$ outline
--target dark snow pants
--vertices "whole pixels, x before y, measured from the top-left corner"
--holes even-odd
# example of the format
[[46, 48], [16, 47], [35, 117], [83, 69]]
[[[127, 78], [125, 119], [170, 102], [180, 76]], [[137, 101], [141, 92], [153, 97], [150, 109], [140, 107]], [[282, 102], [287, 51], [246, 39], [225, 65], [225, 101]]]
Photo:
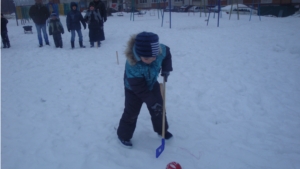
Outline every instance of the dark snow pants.
[[56, 47], [61, 47], [62, 49], [63, 45], [62, 40], [61, 33], [54, 33], [53, 35], [53, 39]]
[[2, 41], [4, 46], [5, 47], [11, 46], [10, 45], [10, 43], [7, 32], [1, 32]]
[[[130, 90], [125, 88], [125, 106], [123, 114], [120, 120], [119, 125], [117, 132], [118, 137], [124, 140], [130, 140], [133, 136], [133, 134], [135, 130], [137, 121], [143, 102], [134, 92]], [[161, 135], [162, 133], [162, 111], [158, 116], [151, 107], [152, 105], [147, 106], [147, 107], [151, 116], [151, 119], [154, 131]], [[163, 102], [160, 90], [160, 87], [158, 83], [156, 83], [152, 91], [153, 92], [156, 100], [159, 104], [163, 105]], [[165, 118], [165, 131], [167, 131], [168, 127], [167, 118]]]

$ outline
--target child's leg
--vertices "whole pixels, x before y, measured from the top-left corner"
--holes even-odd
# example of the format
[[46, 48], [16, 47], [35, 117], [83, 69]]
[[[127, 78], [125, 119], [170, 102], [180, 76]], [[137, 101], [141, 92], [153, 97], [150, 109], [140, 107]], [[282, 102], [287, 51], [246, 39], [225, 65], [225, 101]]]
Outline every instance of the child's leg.
[[79, 29], [80, 30], [76, 30], [79, 38], [79, 44], [81, 48], [85, 48], [85, 46], [83, 44], [83, 38], [81, 30]]
[[127, 89], [125, 89], [125, 106], [123, 114], [120, 120], [119, 126], [117, 132], [118, 137], [124, 140], [129, 140], [132, 138], [134, 131], [135, 130], [138, 116], [143, 103], [142, 100], [137, 97], [133, 92]]
[[6, 45], [3, 35], [2, 31], [1, 33], [1, 37], [3, 45], [3, 48], [6, 48]]
[[75, 30], [71, 30], [71, 47], [74, 48], [74, 44], [75, 38], [76, 37]]
[[76, 29], [79, 39], [79, 41], [83, 41], [82, 31], [79, 29], [77, 31]]
[[7, 32], [1, 32], [2, 42], [4, 46], [4, 48], [8, 48], [7, 47], [9, 48], [10, 46], [8, 37]]
[[[151, 119], [154, 131], [161, 135], [162, 133], [162, 121], [163, 107], [163, 103], [162, 96], [160, 91], [160, 87], [158, 82], [157, 81], [154, 85], [153, 89], [152, 91], [154, 95], [153, 99], [155, 100], [157, 104], [155, 105], [147, 106], [148, 109], [151, 116]], [[165, 131], [169, 130], [168, 129], [168, 125], [167, 118], [165, 118]]]
[[9, 38], [7, 33], [6, 32], [7, 45], [8, 48], [10, 48], [10, 43]]
[[62, 48], [63, 46], [61, 34], [59, 34], [59, 42], [58, 40], [59, 44], [59, 47]]
[[54, 42], [56, 48], [60, 47], [59, 46], [57, 34], [53, 34], [53, 38]]

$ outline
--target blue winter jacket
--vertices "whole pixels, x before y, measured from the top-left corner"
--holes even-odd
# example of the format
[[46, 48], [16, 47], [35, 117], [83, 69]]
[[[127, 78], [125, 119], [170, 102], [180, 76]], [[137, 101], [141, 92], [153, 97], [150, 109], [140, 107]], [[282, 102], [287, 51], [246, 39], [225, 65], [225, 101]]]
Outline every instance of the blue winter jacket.
[[[77, 10], [77, 4], [75, 2], [71, 2], [70, 4], [71, 10], [67, 15], [66, 22], [68, 31], [69, 30], [80, 30], [81, 28], [81, 26], [80, 21], [85, 29], [86, 28], [86, 24], [80, 11]], [[73, 11], [72, 6], [76, 6], [76, 10], [74, 10]]]
[[157, 81], [160, 71], [173, 71], [172, 65], [172, 61], [171, 57], [170, 48], [164, 44], [160, 44], [161, 52], [157, 57], [155, 61], [150, 64], [146, 64], [140, 60], [139, 56], [135, 52], [134, 46], [134, 42], [135, 36], [133, 36], [129, 42], [125, 54], [127, 58], [125, 69], [124, 80], [125, 88], [131, 90], [149, 106], [153, 105], [155, 101], [153, 98], [154, 97], [152, 91], [153, 87]]

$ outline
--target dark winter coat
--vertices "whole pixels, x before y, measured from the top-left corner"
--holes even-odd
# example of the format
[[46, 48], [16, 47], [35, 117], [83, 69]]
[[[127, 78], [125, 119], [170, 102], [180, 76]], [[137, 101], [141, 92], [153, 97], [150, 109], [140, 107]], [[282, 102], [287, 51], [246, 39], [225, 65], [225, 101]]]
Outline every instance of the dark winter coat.
[[88, 24], [89, 32], [90, 42], [96, 42], [101, 41], [105, 39], [104, 37], [103, 30], [103, 21], [101, 15], [95, 10], [88, 10], [84, 18], [84, 19]]
[[172, 61], [171, 56], [170, 49], [167, 45], [160, 44], [160, 53], [157, 57], [155, 61], [150, 64], [145, 64], [137, 55], [134, 48], [134, 43], [136, 35], [134, 35], [128, 42], [127, 48], [125, 54], [127, 59], [125, 67], [124, 82], [126, 88], [132, 91], [140, 98], [149, 106], [153, 105], [156, 101], [155, 97], [151, 91], [153, 90], [153, 86], [157, 83], [157, 78], [161, 70], [164, 71], [173, 71], [172, 65]]
[[[81, 29], [81, 25], [80, 22], [81, 22], [85, 30], [86, 26], [86, 22], [85, 24], [82, 14], [77, 9], [77, 4], [73, 2], [72, 1], [70, 5], [71, 9], [71, 10], [67, 15], [66, 22], [68, 31], [69, 30], [79, 30]], [[76, 10], [74, 10], [73, 11], [72, 6], [76, 6]]]
[[29, 11], [29, 15], [32, 19], [35, 24], [46, 24], [46, 22], [50, 15], [48, 8], [42, 4], [38, 4], [36, 3], [35, 5], [31, 6]]
[[90, 2], [90, 6], [92, 2], [95, 6], [95, 10], [99, 11], [101, 16], [102, 17], [104, 22], [106, 22], [107, 18], [107, 13], [105, 5], [101, 0], [97, 0], [99, 1], [94, 1]]
[[55, 19], [50, 19], [49, 26], [49, 35], [58, 34], [62, 34], [64, 33], [64, 29], [59, 19], [57, 18]]
[[7, 30], [7, 26], [8, 20], [6, 18], [2, 17], [1, 18], [1, 33], [7, 33], [8, 31]]

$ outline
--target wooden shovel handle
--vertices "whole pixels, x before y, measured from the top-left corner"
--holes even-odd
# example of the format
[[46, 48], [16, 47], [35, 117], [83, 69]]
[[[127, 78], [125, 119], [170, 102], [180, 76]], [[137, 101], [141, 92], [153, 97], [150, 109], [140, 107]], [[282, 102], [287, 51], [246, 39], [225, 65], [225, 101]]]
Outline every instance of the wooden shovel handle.
[[160, 88], [163, 100], [163, 112], [162, 117], [163, 115], [162, 122], [162, 138], [165, 138], [165, 118], [166, 110], [165, 106], [166, 108], [166, 102], [165, 104], [166, 100], [166, 84], [165, 79], [164, 77], [163, 83], [164, 84], [160, 83]]

